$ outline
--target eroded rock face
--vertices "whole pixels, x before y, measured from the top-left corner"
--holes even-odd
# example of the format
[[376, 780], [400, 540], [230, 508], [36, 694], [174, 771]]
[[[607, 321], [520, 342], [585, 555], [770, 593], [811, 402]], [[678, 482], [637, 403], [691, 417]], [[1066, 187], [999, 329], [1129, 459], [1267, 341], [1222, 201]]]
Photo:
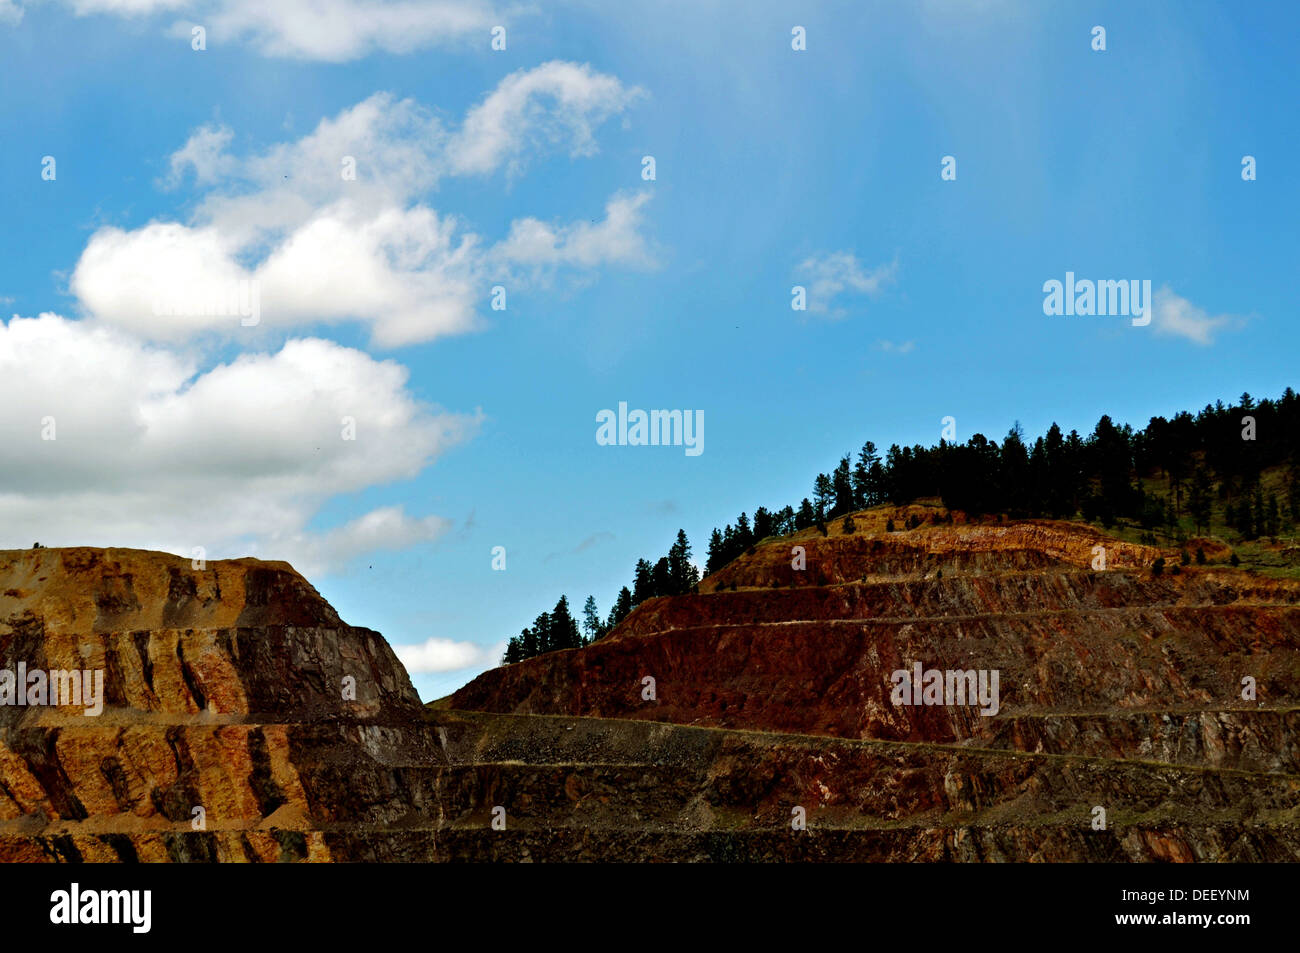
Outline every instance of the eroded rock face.
[[287, 564], [249, 559], [210, 562], [200, 569], [181, 557], [135, 550], [72, 548], [0, 552], [0, 668], [102, 672], [102, 713], [87, 716], [85, 706], [0, 706], [0, 859], [190, 860], [350, 859], [328, 846], [324, 833], [332, 828], [417, 823], [437, 815], [435, 766], [443, 759], [422, 720], [421, 704], [404, 669], [378, 632], [346, 625], [309, 584]]
[[[450, 707], [469, 710], [639, 718], [686, 724], [1091, 755], [1165, 759], [1184, 763], [1294, 771], [1297, 763], [1293, 716], [1300, 691], [1300, 585], [1218, 568], [1187, 567], [1178, 575], [1152, 576], [1148, 568], [1160, 551], [1111, 540], [1072, 524], [1030, 521], [1002, 526], [927, 526], [906, 532], [802, 537], [763, 545], [702, 582], [699, 595], [647, 600], [609, 637], [585, 649], [553, 653], [485, 673], [454, 695]], [[970, 704], [896, 705], [893, 672], [928, 669], [998, 672], [999, 698], [995, 716]], [[1255, 680], [1256, 700], [1241, 698], [1245, 677]], [[1106, 570], [1093, 569], [1098, 545], [1106, 549]], [[803, 548], [804, 569], [792, 567], [795, 545]], [[654, 700], [644, 697], [645, 678], [654, 678]]]
[[[868, 741], [691, 727], [628, 720], [432, 711], [453, 762], [444, 770], [445, 816], [439, 832], [438, 857], [449, 860], [708, 861], [1282, 861], [1300, 858], [1295, 777], [1054, 754], [978, 750], [903, 742]], [[499, 804], [509, 812], [505, 830], [489, 831], [490, 811]], [[1107, 808], [1105, 829], [1092, 827], [1095, 805]]]
[[[809, 533], [759, 546], [701, 583], [699, 594], [647, 600], [605, 639], [584, 649], [553, 653], [486, 672], [455, 694], [442, 718], [453, 740], [442, 853], [515, 859], [594, 858], [601, 849], [629, 860], [871, 860], [1222, 861], [1300, 860], [1300, 713], [1300, 585], [1221, 568], [1190, 567], [1155, 578], [1149, 567], [1162, 554], [1172, 567], [1178, 555], [1107, 539], [1086, 527], [1043, 521], [991, 526], [942, 524], [886, 534], [880, 512], [860, 515], [855, 535]], [[898, 705], [893, 674], [925, 669], [999, 673], [997, 713], [969, 704]], [[483, 792], [515, 795], [513, 833], [485, 844], [471, 835], [484, 809]], [[791, 810], [806, 812], [807, 830], [791, 833]], [[636, 825], [615, 819], [630, 801]], [[1243, 678], [1253, 679], [1255, 698], [1243, 698]], [[628, 719], [626, 733], [609, 728], [611, 719]]]
[[[867, 514], [855, 536], [811, 534], [761, 546], [704, 582], [698, 595], [647, 601], [604, 641], [489, 671], [452, 697], [453, 711], [422, 708], [404, 670], [378, 632], [347, 625], [289, 565], [248, 559], [194, 565], [177, 557], [131, 550], [53, 549], [0, 553], [0, 699], [5, 669], [102, 672], [102, 708], [0, 705], [0, 860], [396, 861], [435, 860], [1300, 861], [1300, 585], [1207, 566], [1157, 578], [1146, 568], [1159, 553], [1064, 524], [946, 525], [888, 534]], [[891, 696], [891, 673], [920, 661], [925, 668], [999, 671], [998, 714], [986, 717], [973, 705], [898, 706]], [[791, 568], [791, 546], [803, 546], [806, 569]], [[1242, 676], [1253, 678], [1258, 699], [1242, 700]], [[1107, 546], [1107, 570], [1092, 568], [1097, 545]], [[1092, 826], [1096, 807], [1106, 809], [1105, 829]], [[791, 827], [795, 808], [806, 816], [806, 830]]]

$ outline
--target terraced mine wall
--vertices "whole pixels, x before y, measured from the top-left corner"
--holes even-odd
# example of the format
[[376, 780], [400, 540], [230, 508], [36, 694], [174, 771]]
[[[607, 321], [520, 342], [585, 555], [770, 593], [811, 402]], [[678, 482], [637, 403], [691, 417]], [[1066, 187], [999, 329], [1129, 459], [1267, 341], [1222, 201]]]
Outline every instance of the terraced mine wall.
[[[96, 717], [75, 706], [0, 706], [0, 860], [265, 860], [330, 858], [321, 833], [335, 823], [379, 825], [424, 818], [435, 801], [431, 770], [442, 758], [422, 719], [422, 707], [405, 671], [379, 633], [345, 625], [330, 606], [288, 564], [242, 560], [207, 563], [202, 569], [176, 556], [132, 550], [43, 549], [0, 553], [0, 660], [11, 667], [21, 660], [28, 669], [104, 672], [104, 710]], [[404, 785], [400, 770], [411, 765], [431, 783]]]
[[[1109, 543], [1106, 570], [1093, 568], [1100, 535], [1072, 525], [938, 526], [885, 534], [864, 515], [865, 534], [771, 540], [704, 581], [698, 594], [645, 601], [606, 640], [487, 671], [441, 705], [422, 706], [401, 664], [378, 632], [347, 625], [291, 566], [248, 559], [203, 564], [143, 551], [78, 549], [0, 552], [0, 666], [103, 672], [103, 711], [92, 717], [76, 706], [0, 705], [0, 860], [282, 861], [829, 860], [841, 861], [1271, 861], [1300, 859], [1300, 651], [1300, 586], [1221, 567], [1188, 567], [1176, 577], [1151, 575], [1156, 549]], [[897, 705], [890, 674], [912, 667], [999, 672], [998, 712], [984, 716], [975, 705]], [[805, 570], [791, 568], [793, 547], [802, 546]]]

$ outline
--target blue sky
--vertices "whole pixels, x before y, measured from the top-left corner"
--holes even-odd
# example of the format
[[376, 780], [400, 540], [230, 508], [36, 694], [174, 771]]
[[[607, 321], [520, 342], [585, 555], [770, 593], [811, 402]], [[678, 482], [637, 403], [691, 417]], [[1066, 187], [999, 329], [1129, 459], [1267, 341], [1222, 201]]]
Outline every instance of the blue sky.
[[[1294, 384], [1297, 187], [1286, 165], [1297, 152], [1296, 9], [1273, 3], [919, 3], [548, 5], [297, 3], [56, 0], [0, 4], [2, 251], [0, 369], [0, 546], [112, 544], [292, 560], [351, 623], [376, 628], [400, 649], [424, 698], [445, 694], [494, 662], [492, 651], [565, 592], [577, 607], [590, 592], [604, 613], [638, 557], [662, 555], [682, 526], [702, 559], [709, 530], [758, 505], [798, 504], [817, 473], [863, 443], [934, 443], [948, 414], [961, 440], [978, 431], [999, 439], [1017, 419], [1031, 436], [1055, 422], [1087, 433], [1102, 413], [1133, 423], [1242, 393], [1271, 396]], [[1043, 315], [1043, 283], [1068, 272], [1095, 279], [1149, 279], [1157, 292], [1152, 321]], [[703, 410], [706, 448], [597, 446], [595, 414], [618, 406]], [[242, 277], [261, 282], [262, 324], [153, 314], [152, 299]], [[791, 310], [792, 286], [809, 288], [809, 310]], [[491, 547], [506, 547], [507, 570], [491, 570]], [[956, 157], [957, 179], [940, 179], [942, 156]], [[491, 50], [492, 26], [506, 26], [506, 50]], [[191, 49], [192, 24], [206, 28], [206, 50]], [[356, 181], [339, 176], [344, 154], [356, 159]], [[506, 288], [506, 310], [489, 307], [495, 284]], [[1244, 155], [1256, 157], [1257, 180], [1242, 180]], [[655, 156], [656, 180], [642, 180], [642, 156]], [[791, 49], [793, 26], [806, 28], [807, 49]], [[1092, 50], [1093, 26], [1106, 28], [1106, 51]], [[342, 416], [354, 418], [357, 440], [341, 439]], [[57, 440], [41, 440], [44, 417], [57, 421]]]

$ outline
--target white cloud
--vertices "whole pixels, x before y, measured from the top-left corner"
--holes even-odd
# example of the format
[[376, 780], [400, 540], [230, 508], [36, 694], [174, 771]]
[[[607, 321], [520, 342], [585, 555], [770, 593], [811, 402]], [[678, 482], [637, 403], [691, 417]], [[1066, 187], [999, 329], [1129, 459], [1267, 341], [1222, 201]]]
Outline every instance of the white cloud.
[[224, 0], [211, 5], [205, 16], [211, 23], [211, 35], [216, 42], [247, 41], [264, 56], [339, 62], [351, 61], [377, 51], [402, 54], [454, 42], [475, 42], [487, 50], [492, 26], [503, 23], [503, 15], [479, 0], [237, 0]]
[[375, 509], [341, 526], [319, 533], [296, 533], [283, 538], [270, 538], [265, 547], [293, 565], [308, 578], [342, 568], [365, 554], [383, 550], [400, 550], [439, 539], [452, 526], [451, 521], [439, 516], [413, 517], [407, 515], [401, 505]]
[[[77, 16], [108, 15], [132, 19], [154, 17], [169, 25], [171, 35], [189, 38], [192, 25], [202, 25], [208, 31], [209, 48], [245, 42], [263, 56], [331, 62], [347, 62], [378, 52], [402, 54], [455, 43], [487, 49], [494, 25], [506, 25], [529, 11], [515, 4], [498, 10], [476, 0], [244, 0], [62, 0]], [[14, 19], [21, 17], [21, 0], [0, 0], [0, 19], [7, 10], [15, 10]], [[184, 13], [185, 19], [177, 23], [175, 15]]]
[[1162, 286], [1154, 296], [1152, 324], [1156, 333], [1183, 337], [1203, 346], [1213, 343], [1214, 334], [1219, 330], [1236, 323], [1237, 319], [1230, 315], [1211, 316], [1205, 311], [1175, 293], [1167, 286]]
[[444, 673], [475, 667], [482, 669], [497, 666], [505, 649], [505, 643], [490, 647], [481, 646], [476, 643], [432, 637], [418, 644], [396, 644], [391, 646], [410, 674]]
[[449, 148], [450, 169], [458, 173], [485, 173], [508, 163], [517, 172], [527, 155], [558, 147], [567, 148], [571, 156], [591, 155], [597, 151], [593, 129], [612, 116], [623, 111], [644, 93], [638, 88], [626, 88], [614, 77], [594, 72], [589, 65], [552, 61], [528, 70], [520, 70], [504, 78], [482, 103], [470, 110]]
[[528, 266], [553, 266], [570, 265], [590, 268], [609, 263], [648, 267], [655, 263], [640, 230], [642, 224], [642, 209], [651, 196], [647, 191], [633, 195], [617, 195], [607, 202], [605, 220], [598, 222], [582, 221], [568, 225], [554, 226], [531, 217], [514, 221], [508, 236], [494, 251], [505, 260]]
[[[210, 559], [251, 553], [267, 558], [289, 558], [302, 572], [329, 572], [367, 548], [402, 547], [435, 538], [447, 525], [437, 517], [409, 517], [399, 509], [379, 509], [341, 527], [319, 533], [307, 528], [327, 498], [415, 476], [449, 447], [473, 434], [479, 417], [445, 412], [418, 403], [406, 389], [407, 369], [322, 339], [289, 340], [277, 353], [250, 353], [202, 372], [190, 356], [139, 341], [121, 331], [45, 314], [37, 318], [13, 317], [0, 332], [0, 469], [6, 476], [0, 499], [0, 547], [47, 545], [130, 546], [188, 554], [193, 546], [204, 546]], [[344, 439], [344, 417], [355, 420], [355, 440]], [[42, 439], [52, 421], [54, 440]]]
[[847, 292], [874, 297], [895, 280], [897, 272], [897, 261], [867, 270], [852, 252], [840, 251], [818, 256], [809, 256], [796, 267], [796, 275], [808, 285], [807, 307], [809, 311], [841, 318], [846, 312], [841, 308], [833, 308], [834, 299], [842, 293]]
[[[208, 332], [251, 335], [236, 316], [205, 314], [191, 306], [179, 317], [165, 303], [207, 297], [209, 289], [226, 289], [256, 280], [263, 328], [280, 329], [343, 321], [366, 322], [377, 345], [395, 347], [473, 330], [493, 284], [506, 280], [515, 287], [546, 279], [557, 267], [588, 270], [604, 265], [650, 267], [654, 261], [640, 232], [649, 193], [613, 196], [603, 221], [547, 224], [531, 217], [514, 221], [505, 240], [494, 245], [419, 201], [447, 175], [489, 173], [542, 146], [582, 155], [593, 149], [593, 129], [635, 97], [618, 80], [569, 63], [551, 63], [506, 77], [455, 133], [415, 102], [379, 93], [327, 120], [305, 137], [241, 159], [228, 152], [234, 133], [221, 126], [202, 127], [169, 159], [168, 185], [190, 180], [207, 190], [190, 222], [154, 222], [131, 231], [106, 226], [93, 234], [74, 271], [70, 286], [87, 315], [155, 340], [178, 341]], [[355, 180], [342, 175], [355, 164]]]
[[882, 340], [878, 342], [878, 346], [882, 351], [900, 354], [907, 354], [912, 352], [915, 347], [915, 342], [910, 340], [903, 342], [895, 342], [887, 340]]
[[171, 188], [179, 184], [187, 168], [192, 169], [199, 185], [210, 185], [231, 173], [234, 164], [232, 158], [225, 152], [233, 138], [233, 132], [226, 127], [210, 126], [195, 131], [185, 145], [169, 158], [170, 171], [165, 184]]
[[82, 16], [93, 14], [110, 14], [127, 17], [137, 17], [165, 11], [175, 10], [185, 6], [187, 0], [65, 0], [66, 5], [70, 6], [77, 15]]
[[14, 0], [0, 0], [0, 23], [18, 24], [22, 20], [24, 11], [22, 6]]

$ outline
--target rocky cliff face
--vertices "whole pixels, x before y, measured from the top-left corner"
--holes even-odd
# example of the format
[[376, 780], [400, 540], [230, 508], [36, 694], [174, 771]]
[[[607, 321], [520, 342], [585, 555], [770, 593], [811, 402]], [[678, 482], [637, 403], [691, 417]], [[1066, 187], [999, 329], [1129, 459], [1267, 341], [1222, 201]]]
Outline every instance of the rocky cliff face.
[[[1160, 552], [1107, 540], [1068, 524], [1035, 523], [1005, 527], [924, 528], [879, 536], [808, 537], [763, 545], [700, 584], [701, 594], [647, 600], [608, 638], [586, 649], [554, 653], [487, 672], [453, 696], [452, 708], [651, 719], [682, 723], [910, 741], [1007, 745], [1049, 751], [1067, 723], [1114, 719], [1116, 739], [1075, 730], [1068, 747], [1083, 755], [1160, 743], [1158, 725], [1144, 724], [1141, 714], [1166, 715], [1211, 736], [1205, 739], [1206, 758], [1236, 758], [1235, 745], [1250, 742], [1235, 725], [1275, 724], [1300, 698], [1300, 585], [1217, 568], [1188, 567], [1178, 575], [1152, 576], [1148, 568]], [[997, 671], [1000, 700], [992, 718], [971, 704], [896, 705], [892, 674], [919, 665], [924, 669]], [[1107, 548], [1107, 569], [1092, 569], [1095, 545]], [[1254, 679], [1256, 700], [1242, 699], [1243, 678]], [[654, 678], [654, 699], [645, 697], [645, 678]]]
[[[1300, 860], [1300, 585], [1212, 566], [1153, 577], [1154, 550], [1117, 542], [1072, 524], [942, 525], [886, 534], [881, 513], [866, 513], [854, 535], [810, 533], [761, 545], [703, 583], [697, 595], [647, 601], [601, 643], [488, 671], [453, 696], [450, 710], [422, 707], [402, 667], [378, 632], [347, 625], [289, 565], [246, 559], [194, 565], [178, 557], [130, 550], [58, 549], [0, 552], [0, 860]], [[969, 703], [898, 704], [892, 674], [922, 669], [999, 673], [996, 714]], [[73, 672], [101, 673], [103, 697], [56, 706], [49, 694]], [[1106, 569], [1094, 568], [1098, 545], [1106, 549]]]
[[[950, 746], [833, 738], [562, 716], [508, 715], [439, 711], [430, 714], [445, 740], [451, 763], [444, 771], [445, 817], [439, 831], [437, 857], [450, 860], [795, 861], [1279, 861], [1300, 858], [1296, 776], [1166, 765], [1145, 761], [966, 749]], [[1106, 829], [1093, 829], [1094, 807], [1106, 808]], [[503, 809], [504, 830], [491, 829], [492, 809]]]
[[[451, 697], [450, 708], [488, 712], [617, 718], [895, 743], [919, 758], [942, 749], [946, 767], [904, 768], [891, 780], [877, 775], [868, 794], [842, 783], [829, 785], [834, 805], [863, 796], [856, 809], [872, 817], [905, 820], [962, 809], [953, 792], [966, 791], [983, 810], [1011, 798], [1021, 819], [1037, 824], [1066, 810], [1056, 797], [1088, 799], [1043, 762], [1035, 762], [1032, 800], [1021, 799], [1022, 783], [994, 767], [1022, 755], [1084, 761], [1117, 786], [1095, 804], [1128, 805], [1141, 815], [1158, 803], [1187, 822], [1207, 819], [1204, 790], [1232, 775], [1277, 791], [1263, 854], [1299, 859], [1294, 835], [1300, 810], [1300, 710], [1300, 585], [1218, 567], [1192, 567], [1155, 577], [1149, 567], [1162, 552], [1105, 538], [1078, 525], [1040, 521], [998, 526], [932, 526], [882, 533], [867, 514], [854, 535], [808, 533], [759, 546], [703, 582], [697, 595], [648, 600], [607, 638], [585, 649], [553, 653], [485, 673]], [[998, 673], [997, 712], [947, 697], [930, 704], [898, 704], [895, 673], [922, 670]], [[932, 771], [946, 780], [923, 782], [932, 796], [913, 803], [868, 804], [873, 797]], [[1131, 774], [1140, 764], [1190, 772], [1187, 783], [1143, 795], [1148, 781]], [[1190, 837], [1171, 855], [1184, 859], [1226, 856], [1212, 841]], [[1055, 860], [1094, 856], [1093, 848], [1065, 846]], [[1101, 546], [1106, 569], [1093, 568]]]
[[83, 705], [0, 705], [0, 860], [208, 860], [347, 859], [329, 846], [330, 831], [340, 826], [356, 829], [423, 822], [436, 807], [434, 768], [442, 760], [423, 723], [420, 703], [401, 664], [378, 633], [346, 625], [306, 581], [286, 564], [248, 559], [213, 562], [199, 569], [179, 557], [133, 550], [74, 548], [0, 552], [0, 668], [102, 673], [102, 712], [93, 716]]

